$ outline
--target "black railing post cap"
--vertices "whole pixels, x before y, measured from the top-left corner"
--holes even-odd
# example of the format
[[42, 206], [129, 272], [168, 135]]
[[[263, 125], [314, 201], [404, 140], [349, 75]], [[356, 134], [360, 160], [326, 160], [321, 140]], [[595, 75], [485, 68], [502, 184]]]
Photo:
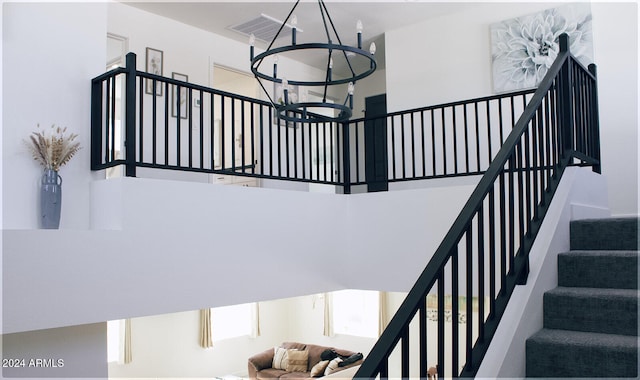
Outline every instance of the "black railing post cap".
[[557, 38], [559, 39], [559, 43], [560, 51], [562, 52], [569, 51], [569, 37], [567, 33], [563, 33]]

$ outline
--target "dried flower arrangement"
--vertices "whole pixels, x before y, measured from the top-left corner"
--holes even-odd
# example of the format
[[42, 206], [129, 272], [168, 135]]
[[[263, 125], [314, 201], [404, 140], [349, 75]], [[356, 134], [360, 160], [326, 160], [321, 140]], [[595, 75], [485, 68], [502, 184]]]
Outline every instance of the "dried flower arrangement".
[[30, 137], [30, 141], [25, 141], [35, 160], [46, 169], [50, 169], [57, 171], [64, 165], [69, 162], [72, 157], [81, 149], [79, 142], [73, 141], [77, 138], [77, 134], [72, 134], [65, 135], [67, 128], [62, 128], [51, 125], [51, 133], [47, 135], [46, 131], [40, 130], [39, 124], [37, 124], [38, 132], [33, 132]]

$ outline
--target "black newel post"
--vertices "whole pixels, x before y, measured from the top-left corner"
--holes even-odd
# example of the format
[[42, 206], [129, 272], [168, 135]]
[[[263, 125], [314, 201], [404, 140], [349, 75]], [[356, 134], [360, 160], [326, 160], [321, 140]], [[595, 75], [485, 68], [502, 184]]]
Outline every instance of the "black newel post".
[[135, 129], [136, 107], [136, 99], [135, 95], [136, 89], [136, 56], [133, 52], [126, 55], [126, 72], [125, 95], [125, 158], [126, 162], [125, 167], [125, 175], [128, 177], [136, 177], [136, 133]]
[[101, 163], [102, 131], [102, 104], [103, 100], [102, 95], [102, 80], [92, 80], [91, 99], [91, 170], [97, 170], [98, 165]]
[[343, 194], [351, 194], [350, 156], [349, 123], [347, 122], [342, 122], [343, 146], [342, 148], [343, 152]]
[[598, 92], [597, 83], [597, 66], [593, 63], [588, 66], [589, 71], [594, 77], [593, 87], [591, 90], [591, 97], [590, 102], [592, 119], [590, 124], [591, 128], [592, 156], [599, 162], [593, 166], [593, 171], [601, 175], [601, 168], [600, 141], [599, 118]]
[[[573, 101], [573, 81], [570, 60], [567, 60], [561, 68], [559, 78], [559, 96], [560, 104], [559, 109], [561, 113], [560, 118], [561, 135], [563, 142], [563, 146], [562, 155], [566, 158], [570, 156], [573, 149], [574, 108]], [[559, 37], [560, 52], [569, 52], [569, 38], [567, 34], [563, 33]]]

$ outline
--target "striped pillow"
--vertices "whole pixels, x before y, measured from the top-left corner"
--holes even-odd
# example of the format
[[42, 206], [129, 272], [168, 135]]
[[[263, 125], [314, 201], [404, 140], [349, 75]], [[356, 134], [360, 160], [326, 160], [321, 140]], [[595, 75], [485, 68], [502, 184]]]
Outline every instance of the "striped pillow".
[[285, 349], [281, 347], [274, 347], [274, 356], [272, 364], [272, 368], [277, 369], [286, 370], [288, 362], [288, 358], [287, 349]]
[[300, 351], [302, 350], [288, 349], [287, 352], [288, 362], [286, 368], [286, 372], [306, 372], [308, 368], [308, 356], [309, 352], [306, 350]]
[[330, 361], [325, 370], [324, 374], [325, 376], [335, 372], [338, 371], [339, 367], [339, 362], [340, 364], [343, 360], [343, 359], [339, 357], [337, 357]]
[[323, 375], [326, 368], [329, 363], [329, 360], [319, 361], [316, 365], [315, 364], [311, 370], [310, 375], [312, 377], [318, 377]]

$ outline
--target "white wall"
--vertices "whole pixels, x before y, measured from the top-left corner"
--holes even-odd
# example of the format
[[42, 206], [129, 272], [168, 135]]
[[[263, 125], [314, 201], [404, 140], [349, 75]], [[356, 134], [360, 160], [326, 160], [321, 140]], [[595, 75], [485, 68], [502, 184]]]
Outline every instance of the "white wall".
[[4, 2], [3, 7], [3, 126], [2, 130], [3, 192], [3, 225], [5, 229], [38, 228], [39, 183], [42, 170], [32, 158], [22, 141], [36, 130], [36, 125], [47, 128], [52, 124], [68, 127], [68, 131], [78, 134], [82, 148], [69, 164], [61, 169], [60, 173], [64, 180], [63, 189], [61, 228], [86, 229], [89, 223], [89, 186], [94, 175], [90, 172], [90, 79], [104, 71], [106, 59], [106, 5], [102, 3], [36, 3]]
[[[387, 88], [389, 109], [393, 111], [478, 97], [492, 94], [490, 44], [489, 27], [492, 23], [554, 7], [561, 3], [539, 3], [501, 2], [497, 3], [475, 3], [466, 10], [386, 33]], [[592, 4], [595, 62], [598, 66], [603, 173], [609, 180], [609, 200], [614, 215], [629, 214], [638, 215], [638, 161], [637, 157], [638, 147], [638, 56], [638, 12], [636, 3], [619, 3], [597, 2]]]
[[107, 354], [106, 333], [106, 323], [93, 324], [2, 335], [2, 353], [3, 359], [24, 359], [24, 366], [21, 360], [16, 367], [7, 367], [3, 365], [2, 372], [3, 378], [19, 377], [44, 378], [107, 378], [107, 367], [105, 358]]
[[[425, 189], [356, 194], [350, 196], [348, 215], [350, 219], [351, 237], [349, 241], [350, 245], [347, 255], [353, 266], [343, 266], [337, 269], [343, 271], [342, 276], [348, 281], [347, 287], [351, 288], [402, 292], [410, 289], [434, 253], [474, 188], [476, 184], [465, 184], [446, 187], [434, 187]], [[391, 277], [389, 273], [403, 274]], [[361, 274], [354, 273], [355, 266]]]
[[[435, 248], [473, 187], [462, 185], [459, 189], [437, 188], [349, 196], [256, 188], [244, 188], [175, 181], [134, 178], [94, 181], [92, 191], [92, 231], [48, 230], [4, 231], [5, 332], [30, 330], [181, 311], [268, 299], [274, 299], [348, 288], [356, 288], [406, 291]], [[406, 276], [386, 276], [388, 270], [403, 270], [413, 268]], [[47, 241], [47, 254], [43, 254], [42, 241]], [[235, 286], [240, 275], [244, 287]], [[390, 251], [397, 260], [388, 260]], [[438, 215], [437, 223], [429, 215]]]
[[[34, 229], [39, 227], [39, 183], [42, 170], [34, 161], [23, 143], [35, 129], [38, 123], [43, 129], [55, 124], [78, 134], [82, 148], [74, 159], [59, 171], [64, 180], [63, 191], [61, 227], [68, 229], [87, 229], [89, 224], [90, 181], [97, 176], [89, 171], [90, 111], [90, 79], [104, 71], [106, 56], [106, 5], [102, 3], [38, 3], [2, 2], [2, 9], [2, 186], [2, 231], [9, 229]], [[26, 358], [27, 368], [11, 370], [3, 367], [3, 376], [64, 377], [79, 376], [101, 378], [106, 377], [106, 324], [90, 325], [3, 335], [3, 358]], [[39, 359], [62, 359], [65, 366], [42, 368], [28, 367], [28, 359]], [[3, 240], [2, 255], [6, 256], [6, 247]], [[7, 270], [3, 263], [3, 279]], [[54, 302], [53, 307], [64, 307]]]
[[595, 62], [598, 66], [598, 78], [602, 163], [602, 173], [608, 178], [610, 207], [614, 215], [639, 215], [638, 194], [638, 149], [639, 145], [638, 122], [639, 103], [638, 94], [638, 45], [638, 3], [616, 3], [598, 2], [592, 4], [594, 37], [594, 46]]

